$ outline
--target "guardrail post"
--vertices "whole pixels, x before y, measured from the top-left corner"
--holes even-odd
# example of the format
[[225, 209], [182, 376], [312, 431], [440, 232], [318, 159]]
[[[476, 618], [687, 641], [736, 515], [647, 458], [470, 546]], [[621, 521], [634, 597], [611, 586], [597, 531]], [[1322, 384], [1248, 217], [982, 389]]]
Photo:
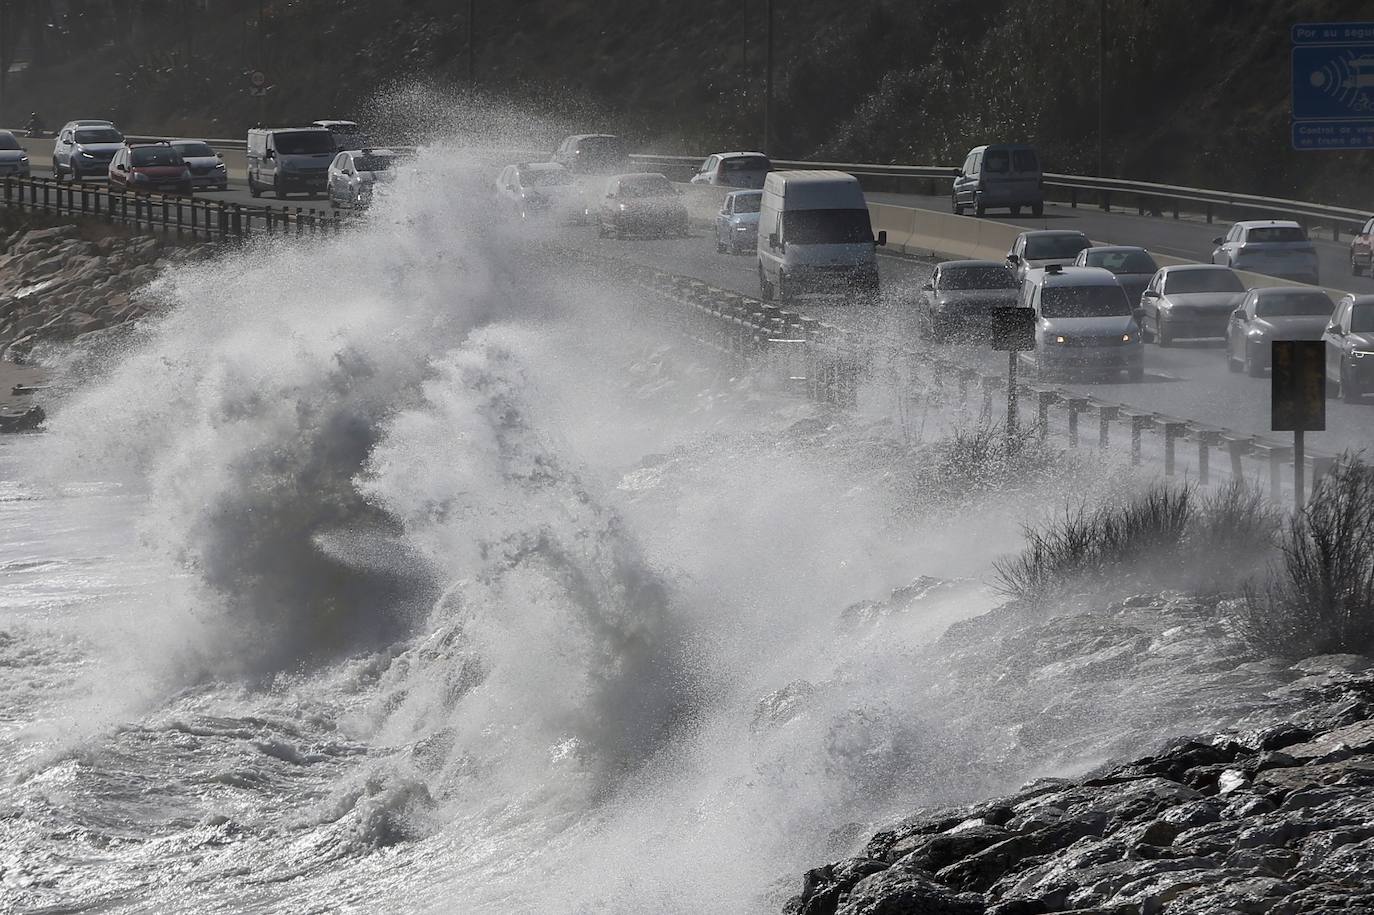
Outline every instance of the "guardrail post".
[[1242, 457], [1249, 452], [1253, 439], [1249, 436], [1228, 434], [1223, 432], [1220, 436], [1221, 441], [1225, 444], [1230, 458], [1231, 473], [1234, 478], [1244, 480], [1243, 462]]
[[1334, 467], [1336, 462], [1336, 458], [1332, 456], [1322, 455], [1310, 455], [1311, 472], [1311, 486], [1314, 491], [1320, 478], [1331, 472]]
[[1120, 407], [1116, 405], [1104, 404], [1100, 404], [1096, 406], [1099, 416], [1099, 450], [1105, 451], [1109, 445], [1110, 423], [1119, 416]]
[[1110, 212], [1111, 200], [1111, 190], [1101, 190], [1101, 209], [1105, 212]]
[[1213, 224], [1214, 218], [1214, 211], [1213, 204], [1209, 202], [1206, 205], [1205, 212], [1207, 225]]
[[981, 415], [990, 418], [992, 414], [994, 393], [1003, 387], [1003, 379], [993, 376], [983, 376], [981, 380], [982, 392], [982, 402]]
[[1049, 418], [1050, 406], [1059, 398], [1055, 390], [1043, 389], [1036, 389], [1037, 403], [1037, 421], [1038, 437], [1042, 442], [1047, 439], [1049, 431]]
[[1071, 397], [1066, 402], [1068, 410], [1068, 432], [1070, 447], [1077, 448], [1079, 443], [1078, 413], [1086, 411], [1089, 400], [1085, 397]]
[[1131, 432], [1131, 466], [1139, 466], [1141, 462], [1142, 440], [1142, 432], [1153, 425], [1153, 414], [1139, 412], [1123, 408], [1118, 413], [1123, 417], [1129, 420]]
[[1078, 187], [1070, 187], [1070, 207], [1075, 210], [1078, 206]]
[[1187, 423], [1180, 420], [1166, 419], [1158, 422], [1164, 433], [1165, 459], [1165, 477], [1171, 477], [1175, 475], [1176, 440], [1186, 432]]

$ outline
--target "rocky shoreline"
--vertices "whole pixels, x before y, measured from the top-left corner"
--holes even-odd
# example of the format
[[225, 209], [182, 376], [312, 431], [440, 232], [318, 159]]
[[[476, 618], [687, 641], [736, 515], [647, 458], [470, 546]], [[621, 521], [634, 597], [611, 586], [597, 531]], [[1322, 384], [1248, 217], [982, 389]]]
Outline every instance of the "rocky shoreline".
[[168, 265], [200, 255], [203, 246], [178, 247], [153, 236], [122, 234], [101, 225], [56, 225], [48, 227], [21, 224], [0, 230], [0, 360], [23, 364], [40, 343], [66, 343], [87, 334], [141, 319], [156, 307], [138, 294]]
[[[1151, 755], [1098, 765], [1079, 778], [1041, 778], [1008, 795], [960, 806], [927, 808], [873, 831], [849, 856], [809, 871], [781, 911], [805, 915], [1037, 915], [1041, 913], [1256, 913], [1296, 915], [1374, 911], [1374, 664], [1354, 655], [1320, 656], [1294, 664], [1255, 658], [1229, 628], [1227, 601], [1163, 595], [1130, 599], [1084, 614], [1024, 623], [1014, 607], [955, 627], [935, 646], [945, 669], [987, 670], [987, 679], [947, 689], [951, 709], [999, 698], [1008, 702], [1006, 741], [1023, 753], [1037, 742], [1067, 745], [1034, 758], [1064, 763], [1169, 731], [1169, 720], [1217, 728], [1201, 736], [1169, 739]], [[1083, 713], [1105, 715], [1098, 727], [1081, 725]]]

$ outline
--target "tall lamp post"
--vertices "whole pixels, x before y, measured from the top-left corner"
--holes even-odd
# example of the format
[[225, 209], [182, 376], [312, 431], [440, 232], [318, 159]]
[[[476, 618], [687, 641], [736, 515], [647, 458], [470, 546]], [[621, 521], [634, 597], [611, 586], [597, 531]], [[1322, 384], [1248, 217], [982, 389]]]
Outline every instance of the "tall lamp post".
[[763, 144], [765, 153], [772, 155], [773, 126], [773, 115], [772, 111], [774, 79], [774, 34], [775, 29], [774, 10], [774, 0], [766, 0], [766, 43], [765, 84]]
[[467, 9], [467, 72], [469, 86], [475, 86], [476, 77], [475, 58], [475, 0], [468, 0]]
[[1106, 29], [1106, 0], [1099, 0], [1098, 61], [1097, 73], [1098, 79], [1098, 119], [1097, 142], [1097, 177], [1105, 177], [1104, 150], [1105, 126], [1105, 51]]

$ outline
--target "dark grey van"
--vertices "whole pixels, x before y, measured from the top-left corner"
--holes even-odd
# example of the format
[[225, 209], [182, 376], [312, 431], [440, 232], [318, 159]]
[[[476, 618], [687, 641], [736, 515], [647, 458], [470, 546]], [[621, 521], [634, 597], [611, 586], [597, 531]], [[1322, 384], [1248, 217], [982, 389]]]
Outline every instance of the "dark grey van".
[[970, 207], [980, 218], [988, 208], [1007, 208], [1014, 216], [1020, 214], [1023, 207], [1030, 207], [1034, 217], [1043, 215], [1043, 178], [1039, 156], [1032, 146], [1021, 144], [995, 144], [975, 148], [969, 152], [954, 181], [951, 201], [953, 213], [960, 215]]

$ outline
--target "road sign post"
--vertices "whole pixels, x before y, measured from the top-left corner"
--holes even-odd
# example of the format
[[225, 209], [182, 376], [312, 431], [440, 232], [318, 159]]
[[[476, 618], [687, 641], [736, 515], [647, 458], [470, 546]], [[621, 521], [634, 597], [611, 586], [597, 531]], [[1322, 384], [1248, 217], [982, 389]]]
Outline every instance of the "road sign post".
[[1292, 146], [1298, 150], [1374, 149], [1374, 21], [1294, 24], [1291, 31], [1291, 112]]
[[1305, 502], [1305, 439], [1305, 431], [1325, 431], [1326, 404], [1325, 342], [1319, 341], [1273, 341], [1271, 345], [1271, 427], [1273, 431], [1292, 431], [1294, 435], [1294, 474], [1295, 508], [1300, 511]]
[[996, 351], [1008, 352], [1007, 422], [1006, 427], [1008, 451], [1015, 449], [1018, 434], [1019, 416], [1017, 373], [1019, 352], [1034, 350], [1035, 346], [1034, 330], [1035, 326], [1034, 311], [1028, 308], [1011, 306], [994, 308], [991, 313], [991, 346]]

